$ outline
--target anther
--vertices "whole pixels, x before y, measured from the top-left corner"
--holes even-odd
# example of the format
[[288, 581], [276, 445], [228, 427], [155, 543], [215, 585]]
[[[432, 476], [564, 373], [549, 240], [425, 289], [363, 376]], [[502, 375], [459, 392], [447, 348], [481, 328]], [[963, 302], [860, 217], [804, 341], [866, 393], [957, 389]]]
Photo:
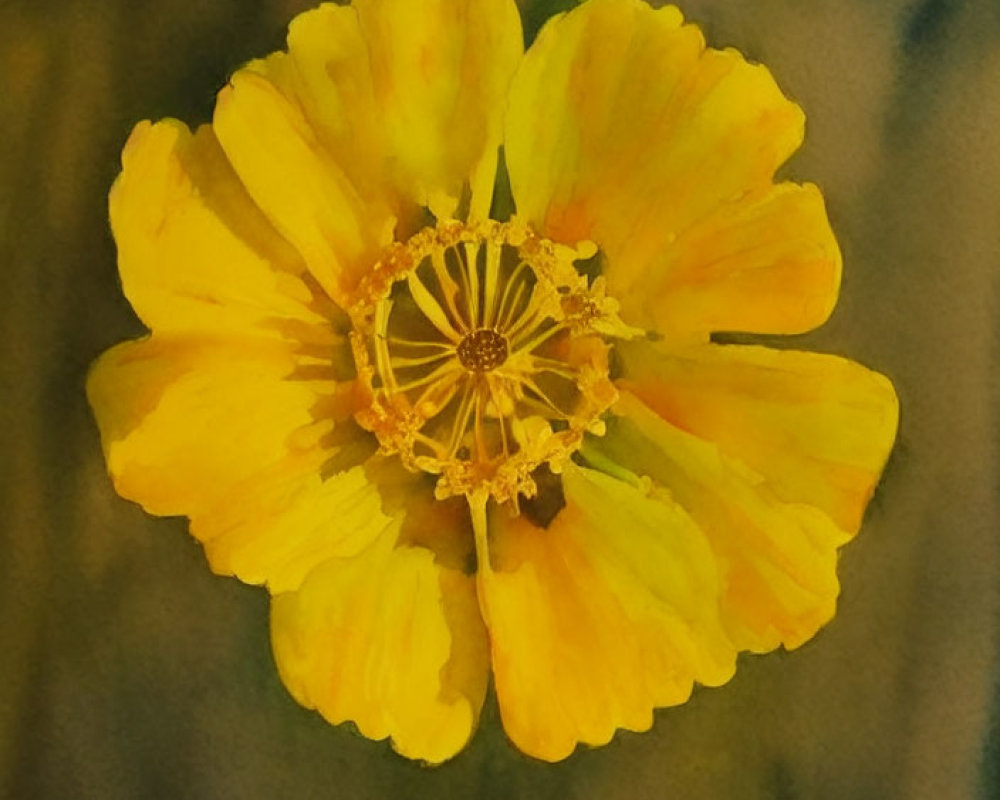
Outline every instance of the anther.
[[467, 370], [475, 372], [488, 372], [502, 365], [508, 357], [508, 343], [506, 337], [493, 329], [481, 328], [471, 332], [464, 337], [457, 347], [457, 354], [460, 362]]

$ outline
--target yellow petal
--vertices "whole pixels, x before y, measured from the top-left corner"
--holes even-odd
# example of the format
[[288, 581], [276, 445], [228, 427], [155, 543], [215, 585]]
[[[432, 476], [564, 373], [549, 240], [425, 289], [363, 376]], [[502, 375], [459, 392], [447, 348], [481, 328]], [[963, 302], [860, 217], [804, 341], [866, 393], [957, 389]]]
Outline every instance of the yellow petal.
[[420, 204], [428, 206], [438, 218], [456, 215], [464, 192], [471, 193], [469, 217], [485, 218], [490, 206], [508, 89], [524, 49], [518, 9], [512, 0], [364, 0], [354, 2], [368, 47], [380, 121], [394, 168], [393, 178]]
[[312, 568], [330, 558], [354, 556], [376, 539], [396, 515], [405, 512], [406, 520], [402, 535], [406, 543], [432, 549], [438, 562], [458, 571], [465, 568], [471, 556], [471, 541], [463, 533], [468, 521], [464, 512], [443, 520], [450, 507], [438, 503], [416, 504], [412, 498], [425, 478], [405, 471], [394, 457], [375, 457], [376, 440], [349, 420], [341, 420], [331, 432], [322, 426], [300, 432], [289, 455], [230, 488], [215, 504], [191, 516], [191, 533], [203, 543], [211, 566], [218, 574], [231, 574], [248, 583], [265, 584], [272, 594], [296, 590]]
[[282, 240], [244, 192], [207, 125], [192, 135], [184, 124], [169, 119], [155, 124], [138, 123], [123, 152], [123, 169], [110, 194], [110, 218], [119, 253], [119, 267], [125, 293], [141, 319], [155, 331], [200, 330], [280, 331], [287, 319], [322, 324], [323, 318], [309, 307], [313, 297], [300, 276], [303, 267], [294, 251]]
[[395, 222], [390, 210], [382, 204], [364, 201], [342, 168], [326, 150], [296, 102], [283, 94], [259, 72], [258, 67], [238, 71], [219, 95], [212, 124], [226, 154], [253, 199], [279, 232], [299, 251], [313, 276], [333, 299], [344, 306], [349, 293], [389, 243]]
[[[668, 268], [670, 245], [693, 226], [717, 214], [723, 223], [728, 212], [739, 225], [741, 210], [719, 211], [748, 193], [766, 191], [776, 169], [801, 144], [804, 117], [797, 106], [785, 98], [764, 66], [748, 64], [738, 52], [706, 49], [699, 29], [683, 23], [676, 7], [654, 10], [640, 0], [591, 0], [548, 23], [528, 52], [512, 86], [505, 145], [517, 212], [549, 237], [568, 243], [590, 238], [604, 250], [609, 292], [621, 301], [625, 321], [649, 326], [648, 280]], [[825, 227], [821, 226], [819, 246], [826, 242]], [[777, 324], [768, 318], [768, 331]]]
[[[191, 521], [191, 533], [204, 543], [206, 555], [215, 573], [235, 576], [248, 583], [266, 585], [271, 593], [296, 590], [312, 569], [330, 558], [352, 556], [371, 544], [390, 521], [382, 511], [382, 498], [378, 486], [370, 481], [364, 467], [360, 464], [327, 476], [322, 470], [323, 451], [317, 448], [294, 457], [288, 457], [229, 489], [212, 507], [195, 513]], [[359, 447], [354, 462], [371, 452]]]
[[630, 285], [619, 287], [632, 298], [630, 308], [635, 323], [662, 333], [665, 337], [717, 331], [746, 331], [789, 334], [808, 331], [826, 320], [836, 304], [841, 272], [841, 254], [828, 222], [822, 196], [816, 186], [785, 183], [752, 192], [737, 201], [719, 206], [715, 212], [688, 228], [662, 250], [647, 276], [638, 276]]
[[884, 377], [848, 360], [833, 356], [750, 346], [700, 345], [678, 350], [643, 342], [627, 342], [615, 348], [622, 361], [623, 376], [618, 385], [632, 392], [670, 424], [717, 445], [722, 453], [739, 461], [763, 477], [778, 498], [786, 502], [813, 505], [829, 515], [844, 532], [855, 533], [895, 440], [899, 409], [892, 384]]
[[722, 628], [718, 612], [719, 586], [715, 559], [698, 528], [669, 498], [653, 499], [631, 485], [570, 463], [563, 475], [565, 506], [544, 530], [524, 516], [511, 517], [501, 510], [492, 516], [488, 560], [481, 554], [479, 571], [483, 606], [490, 634], [496, 688], [506, 732], [522, 751], [551, 762], [568, 756], [578, 742], [595, 745], [608, 742], [617, 728], [641, 731], [652, 726], [652, 708], [686, 702], [695, 682], [717, 686], [732, 677], [735, 651]]
[[303, 376], [299, 359], [278, 341], [215, 340], [174, 336], [127, 342], [108, 351], [94, 364], [88, 382], [88, 394], [101, 430], [108, 466], [118, 492], [155, 514], [191, 516], [191, 533], [203, 542], [212, 568], [218, 573], [232, 574], [249, 583], [266, 583], [273, 592], [296, 588], [311, 568], [331, 556], [355, 553], [371, 542], [384, 526], [381, 495], [361, 465], [375, 450], [372, 437], [344, 419], [348, 411], [337, 408], [339, 387], [330, 379]]
[[276, 341], [209, 340], [203, 337], [155, 337], [121, 344], [104, 353], [92, 367], [88, 381], [88, 396], [100, 428], [108, 466], [119, 494], [142, 504], [151, 514], [192, 514], [231, 486], [287, 453], [293, 433], [315, 422], [310, 410], [320, 396], [315, 387], [304, 381], [288, 380], [297, 366], [289, 347]]
[[723, 619], [729, 636], [738, 648], [762, 653], [783, 644], [792, 649], [813, 636], [834, 614], [839, 587], [836, 573], [837, 547], [848, 538], [824, 513], [809, 505], [781, 502], [764, 480], [741, 464], [719, 452], [719, 448], [669, 424], [631, 394], [624, 392], [608, 425], [605, 437], [590, 439], [583, 452], [595, 465], [625, 470], [654, 482], [654, 495], [670, 497], [686, 510], [704, 533], [718, 561], [723, 583]]
[[354, 191], [367, 203], [388, 205], [397, 217], [405, 212], [386, 172], [388, 152], [369, 61], [369, 46], [359, 23], [357, 10], [353, 7], [326, 3], [295, 17], [288, 28], [287, 53], [279, 53], [247, 65], [275, 85], [281, 92], [300, 106], [323, 149], [344, 173]]
[[[376, 740], [391, 736], [393, 747], [404, 756], [437, 764], [455, 755], [467, 742], [477, 722], [487, 683], [488, 657], [485, 630], [478, 608], [474, 578], [437, 561], [433, 550], [409, 544], [405, 518], [390, 521], [374, 544], [353, 557], [332, 559], [313, 570], [298, 591], [275, 596], [272, 601], [272, 645], [280, 673], [291, 694], [304, 706], [317, 709], [331, 724], [353, 721], [363, 735]], [[442, 527], [454, 525], [453, 507], [445, 507], [435, 520]], [[450, 506], [433, 501], [429, 487], [424, 487], [427, 501], [438, 506]], [[419, 513], [425, 525], [434, 517]]]
[[287, 51], [253, 63], [233, 77], [232, 86], [221, 92], [214, 122], [224, 148], [258, 204], [305, 257], [316, 277], [341, 303], [393, 235], [408, 236], [423, 204], [441, 218], [461, 212], [485, 218], [491, 202], [507, 87], [522, 52], [520, 21], [511, 0], [436, 0], [416, 5], [398, 0], [364, 0], [349, 8], [327, 4], [297, 17], [290, 26]]

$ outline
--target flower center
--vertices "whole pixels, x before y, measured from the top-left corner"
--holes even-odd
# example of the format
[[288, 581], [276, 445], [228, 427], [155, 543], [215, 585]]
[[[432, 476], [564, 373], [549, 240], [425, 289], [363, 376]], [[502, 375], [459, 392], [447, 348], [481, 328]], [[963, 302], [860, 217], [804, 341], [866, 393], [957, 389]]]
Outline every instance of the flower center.
[[356, 421], [376, 435], [384, 453], [397, 454], [407, 468], [438, 475], [437, 496], [488, 494], [501, 503], [535, 495], [537, 488], [533, 473], [544, 465], [556, 472], [579, 446], [585, 432], [603, 433], [601, 417], [617, 397], [608, 375], [608, 336], [630, 336], [636, 333], [618, 320], [616, 303], [605, 295], [600, 277], [592, 284], [574, 268], [574, 261], [593, 255], [592, 245], [575, 250], [538, 237], [518, 221], [501, 223], [490, 220], [478, 223], [442, 222], [393, 247], [361, 283], [350, 311], [354, 327], [351, 338], [363, 399]]
[[501, 366], [507, 359], [509, 352], [509, 345], [504, 335], [495, 330], [486, 328], [480, 328], [466, 334], [457, 347], [457, 356], [462, 365], [468, 370], [476, 372], [487, 372]]

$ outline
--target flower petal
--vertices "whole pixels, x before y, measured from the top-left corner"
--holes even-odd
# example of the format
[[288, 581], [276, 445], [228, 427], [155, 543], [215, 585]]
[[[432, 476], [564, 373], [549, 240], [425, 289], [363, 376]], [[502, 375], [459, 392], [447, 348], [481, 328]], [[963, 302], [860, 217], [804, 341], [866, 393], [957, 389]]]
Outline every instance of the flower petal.
[[224, 488], [251, 474], [287, 451], [292, 433], [315, 422], [310, 412], [318, 393], [305, 382], [287, 380], [297, 365], [287, 345], [266, 342], [211, 341], [198, 337], [155, 337], [121, 344], [104, 353], [93, 365], [88, 381], [88, 395], [101, 430], [108, 466], [120, 494], [143, 505], [151, 513], [162, 515], [191, 514], [219, 495]]
[[135, 127], [123, 152], [123, 169], [110, 194], [110, 218], [119, 253], [119, 267], [125, 294], [142, 321], [157, 331], [196, 330], [279, 330], [289, 319], [318, 324], [324, 320], [310, 305], [314, 297], [300, 277], [303, 268], [296, 254], [254, 206], [230, 168], [210, 128], [204, 126], [193, 135], [181, 122], [167, 120], [152, 124], [143, 121]]
[[298, 591], [275, 596], [272, 601], [272, 644], [280, 673], [291, 694], [304, 706], [317, 709], [333, 725], [352, 720], [363, 735], [376, 740], [391, 736], [394, 748], [404, 756], [440, 764], [465, 746], [477, 721], [487, 684], [488, 656], [485, 629], [478, 608], [474, 578], [436, 558], [436, 552], [413, 543], [406, 524], [415, 515], [426, 534], [457, 527], [455, 509], [468, 517], [464, 504], [435, 502], [429, 487], [424, 487], [426, 502], [413, 498], [404, 517], [390, 520], [373, 544], [352, 558], [334, 558], [314, 569]]
[[523, 515], [511, 518], [501, 511], [492, 516], [488, 561], [480, 557], [480, 590], [491, 641], [496, 687], [505, 729], [520, 750], [551, 762], [569, 756], [578, 741], [594, 745], [608, 742], [617, 727], [640, 731], [652, 726], [652, 708], [686, 702], [695, 681], [710, 685], [725, 683], [733, 674], [735, 654], [718, 618], [719, 588], [715, 559], [697, 527], [670, 499], [652, 499], [636, 488], [606, 475], [569, 463], [563, 475], [565, 506], [543, 530]]
[[898, 403], [891, 383], [883, 376], [846, 359], [826, 355], [749, 346], [700, 345], [678, 350], [645, 342], [627, 342], [616, 347], [624, 370], [619, 386], [633, 393], [670, 424], [717, 445], [722, 453], [739, 461], [763, 477], [781, 501], [813, 505], [827, 514], [849, 535], [857, 531], [894, 441], [898, 422]]
[[[279, 341], [246, 342], [175, 337], [155, 337], [113, 347], [96, 362], [88, 379], [88, 395], [100, 427], [108, 465], [118, 493], [141, 504], [150, 514], [191, 516], [193, 534], [204, 542], [213, 569], [279, 591], [297, 587], [310, 568], [333, 555], [356, 552], [379, 534], [375, 522], [382, 498], [358, 465], [371, 454], [370, 437], [336, 412], [338, 386], [330, 379], [304, 379], [298, 359]], [[335, 460], [338, 471], [324, 476]]]
[[[649, 276], [668, 281], [667, 269], [704, 269], [705, 297], [721, 279], [725, 295], [743, 287], [749, 304], [767, 290], [745, 276], [734, 284], [724, 264], [713, 272], [710, 250], [686, 267], [685, 248], [699, 248], [697, 231], [684, 235], [699, 222], [704, 232], [719, 226], [735, 226], [734, 241], [718, 243], [718, 256], [769, 245], [770, 228], [755, 229], [755, 214], [767, 216], [772, 207], [767, 192], [776, 169], [801, 144], [804, 117], [797, 106], [785, 98], [764, 66], [748, 64], [737, 51], [706, 49], [699, 29], [683, 23], [675, 7], [654, 10], [640, 0], [591, 0], [548, 23], [526, 55], [512, 88], [504, 142], [517, 212], [547, 236], [569, 244], [589, 238], [603, 248], [609, 292], [621, 302], [626, 321], [651, 327], [662, 321], [649, 297]], [[767, 330], [803, 329], [819, 323], [829, 309], [812, 299], [836, 286], [825, 219], [811, 207], [805, 239], [818, 241], [789, 256], [792, 265], [802, 261], [810, 277], [800, 280], [814, 314], [782, 320], [765, 311], [734, 315], [731, 326], [751, 325]], [[730, 325], [730, 318], [711, 306], [689, 315], [692, 325]], [[766, 267], [780, 252], [760, 253], [765, 263], [755, 263], [753, 254], [744, 254], [745, 266]], [[815, 248], [823, 249], [822, 269], [811, 264]], [[767, 268], [755, 277], [765, 283], [772, 280]], [[671, 245], [678, 240], [679, 253], [671, 256]], [[739, 200], [753, 192], [756, 199]]]
[[694, 332], [703, 334], [715, 331], [752, 331], [762, 333], [792, 334], [810, 330], [826, 320], [837, 302], [841, 270], [841, 255], [826, 215], [823, 198], [816, 186], [785, 183], [749, 193], [739, 200], [719, 206], [716, 211], [685, 230], [663, 248], [648, 276], [637, 276], [626, 285], [620, 285], [635, 323], [674, 338]]
[[454, 215], [467, 184], [471, 195], [470, 217], [485, 218], [490, 206], [509, 84], [524, 51], [519, 12], [512, 0], [424, 0], [417, 5], [409, 0], [356, 0], [355, 5], [369, 49], [372, 75], [389, 157], [398, 165], [397, 179], [410, 195], [440, 218]]
[[507, 88], [522, 52], [520, 19], [511, 0], [435, 0], [417, 5], [399, 0], [359, 0], [352, 8], [327, 4], [297, 17], [290, 26], [287, 53], [277, 53], [238, 72], [220, 94], [214, 122], [224, 148], [257, 202], [276, 226], [300, 249], [320, 283], [341, 303], [395, 233], [408, 235], [420, 204], [429, 207], [439, 217], [454, 216], [467, 192], [472, 216], [486, 217], [491, 200]]
[[300, 252], [311, 273], [332, 298], [344, 307], [350, 291], [390, 241], [395, 221], [388, 207], [365, 202], [338, 163], [326, 151], [298, 105], [252, 67], [236, 73], [218, 97], [212, 124], [226, 155], [255, 202], [283, 236]]
[[369, 56], [369, 48], [354, 7], [326, 3], [296, 16], [289, 25], [287, 50], [250, 63], [247, 68], [258, 73], [301, 109], [305, 120], [314, 132], [323, 153], [341, 169], [353, 190], [366, 204], [387, 206], [397, 218], [412, 213], [414, 209], [405, 208], [386, 171], [388, 166], [386, 137], [381, 120]]
[[721, 568], [723, 583], [723, 618], [728, 633], [738, 649], [765, 652], [779, 646], [796, 647], [813, 636], [834, 614], [839, 587], [836, 574], [837, 548], [849, 538], [822, 512], [812, 506], [780, 502], [766, 482], [739, 463], [721, 454], [717, 447], [671, 425], [629, 393], [623, 392], [603, 438], [591, 438], [583, 450], [586, 459], [613, 472], [623, 469], [654, 483], [654, 494], [669, 496], [688, 512], [706, 536]]
[[[207, 557], [215, 573], [233, 575], [250, 584], [265, 584], [272, 594], [298, 589], [312, 569], [330, 558], [352, 556], [371, 544], [382, 532], [389, 520], [382, 511], [382, 498], [378, 486], [370, 481], [363, 465], [357, 464], [331, 475], [323, 475], [323, 459], [332, 456], [318, 446], [297, 457], [290, 456], [233, 487], [211, 507], [192, 515], [191, 533], [204, 544]], [[357, 461], [371, 452], [362, 445], [356, 448], [350, 461]]]

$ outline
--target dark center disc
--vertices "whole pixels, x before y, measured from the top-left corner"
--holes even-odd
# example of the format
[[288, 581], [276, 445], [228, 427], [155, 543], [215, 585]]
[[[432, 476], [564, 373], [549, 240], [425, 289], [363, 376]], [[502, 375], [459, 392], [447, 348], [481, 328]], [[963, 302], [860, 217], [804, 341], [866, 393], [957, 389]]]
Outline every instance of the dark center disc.
[[465, 336], [458, 346], [457, 355], [462, 365], [468, 370], [478, 372], [486, 372], [496, 368], [503, 364], [508, 356], [508, 344], [506, 338], [495, 330], [483, 328], [473, 331]]

